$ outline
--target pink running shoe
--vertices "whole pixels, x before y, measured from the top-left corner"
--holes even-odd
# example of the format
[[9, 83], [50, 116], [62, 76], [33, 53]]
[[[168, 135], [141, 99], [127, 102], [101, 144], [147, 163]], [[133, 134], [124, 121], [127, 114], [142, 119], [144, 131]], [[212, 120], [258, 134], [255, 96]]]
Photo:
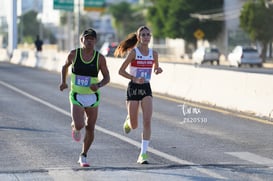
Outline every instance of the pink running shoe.
[[79, 142], [81, 139], [81, 132], [80, 131], [75, 129], [75, 128], [72, 127], [72, 137], [75, 141]]

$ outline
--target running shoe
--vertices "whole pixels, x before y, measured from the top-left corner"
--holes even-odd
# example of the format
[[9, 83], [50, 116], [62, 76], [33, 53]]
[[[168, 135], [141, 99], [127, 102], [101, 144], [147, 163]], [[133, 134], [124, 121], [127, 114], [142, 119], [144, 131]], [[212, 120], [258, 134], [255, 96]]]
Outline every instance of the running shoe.
[[130, 120], [130, 118], [131, 117], [127, 116], [124, 123], [123, 128], [124, 131], [127, 135], [131, 130], [131, 128], [129, 124]]
[[80, 130], [76, 130], [73, 123], [72, 125], [71, 123], [72, 131], [72, 137], [75, 141], [79, 142], [81, 139], [81, 134]]
[[82, 155], [80, 155], [79, 158], [78, 163], [79, 163], [81, 167], [89, 167], [91, 166], [87, 163], [87, 159], [86, 156]]
[[146, 154], [140, 154], [138, 158], [137, 163], [142, 164], [148, 164], [148, 155]]

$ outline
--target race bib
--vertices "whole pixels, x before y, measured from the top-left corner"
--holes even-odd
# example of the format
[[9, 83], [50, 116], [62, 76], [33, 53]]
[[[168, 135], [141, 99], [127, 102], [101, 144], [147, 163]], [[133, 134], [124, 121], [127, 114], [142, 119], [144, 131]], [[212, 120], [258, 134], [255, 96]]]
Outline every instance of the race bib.
[[91, 77], [87, 76], [84, 76], [76, 75], [75, 80], [75, 85], [85, 87], [90, 87], [91, 83]]
[[151, 73], [152, 69], [144, 69], [138, 68], [136, 73], [136, 77], [142, 77], [146, 79], [144, 80], [150, 80], [151, 78]]

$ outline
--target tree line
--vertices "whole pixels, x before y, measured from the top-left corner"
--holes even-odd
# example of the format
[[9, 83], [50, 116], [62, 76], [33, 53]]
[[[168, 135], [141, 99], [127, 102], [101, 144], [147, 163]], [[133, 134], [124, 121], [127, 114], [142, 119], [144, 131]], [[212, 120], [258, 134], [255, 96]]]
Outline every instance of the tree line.
[[[171, 38], [181, 38], [185, 40], [189, 43], [196, 43], [196, 38], [194, 34], [195, 30], [201, 30], [204, 34], [203, 38], [209, 41], [212, 41], [216, 39], [221, 35], [223, 28], [224, 20], [215, 20], [209, 17], [210, 15], [223, 12], [224, 0], [167, 0], [145, 0], [143, 4], [130, 4], [125, 2], [109, 5], [105, 13], [111, 14], [113, 21], [113, 25], [117, 33], [118, 40], [122, 39], [128, 34], [135, 31], [137, 27], [144, 24], [150, 26], [153, 32], [153, 36], [158, 39]], [[273, 30], [273, 8], [266, 3], [266, 0], [247, 0], [244, 4], [239, 17], [241, 29], [246, 32], [250, 39], [254, 42], [259, 42], [262, 46], [262, 55], [265, 60], [268, 45], [272, 44]], [[56, 43], [57, 39], [54, 35], [48, 28], [43, 26], [37, 19], [37, 12], [33, 11], [30, 11], [20, 17], [19, 25], [18, 26], [19, 42], [32, 42], [41, 28], [45, 37], [49, 40], [50, 43]], [[92, 20], [88, 20], [85, 16], [81, 17], [80, 29], [84, 29], [84, 26], [92, 24]], [[64, 17], [61, 17], [63, 27], [65, 23], [63, 21]]]

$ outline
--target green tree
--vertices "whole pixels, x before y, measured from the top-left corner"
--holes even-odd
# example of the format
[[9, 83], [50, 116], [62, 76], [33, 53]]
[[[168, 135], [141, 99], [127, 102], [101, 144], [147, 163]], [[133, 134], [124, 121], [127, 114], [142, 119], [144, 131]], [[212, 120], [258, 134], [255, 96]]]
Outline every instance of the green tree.
[[195, 13], [204, 14], [209, 13], [209, 10], [222, 10], [223, 6], [223, 0], [168, 0], [169, 1], [161, 0], [151, 0], [153, 6], [149, 7], [148, 12], [148, 19], [150, 23], [153, 30], [153, 35], [156, 37], [182, 38], [189, 42], [195, 42], [194, 32], [199, 29], [200, 29], [204, 32], [205, 36], [204, 38], [210, 41], [216, 39], [221, 32], [223, 27], [223, 21], [217, 21], [207, 20], [201, 21], [196, 18], [192, 18], [191, 14]]
[[25, 43], [23, 42], [29, 43], [33, 43], [36, 37], [39, 33], [39, 23], [37, 19], [37, 14], [39, 14], [35, 11], [28, 11], [28, 12], [24, 14], [20, 17], [19, 26], [18, 24], [19, 34], [19, 43]]
[[43, 32], [43, 36], [44, 40], [45, 38], [49, 40], [50, 43], [56, 43], [56, 38], [53, 33], [37, 20], [37, 15], [39, 14], [35, 11], [28, 11], [20, 17], [18, 27], [18, 42], [21, 43], [28, 43], [30, 44], [34, 42], [36, 38], [37, 35], [39, 35], [40, 28], [41, 28]]
[[119, 40], [123, 39], [124, 37], [125, 36], [130, 33], [135, 32], [138, 27], [146, 24], [145, 21], [144, 14], [143, 16], [142, 9], [141, 10], [139, 6], [134, 6], [126, 2], [122, 2], [120, 3], [111, 5], [108, 10], [107, 12], [111, 14], [113, 19], [113, 25], [116, 30], [117, 30], [117, 35]]
[[262, 45], [262, 50], [261, 54], [264, 62], [266, 58], [267, 47], [268, 43], [272, 42], [273, 36], [273, 9], [265, 6], [265, 1], [263, 0], [256, 1], [250, 0], [244, 4], [242, 10], [241, 9], [240, 22], [240, 27], [249, 34], [250, 38], [254, 41], [259, 41]]

